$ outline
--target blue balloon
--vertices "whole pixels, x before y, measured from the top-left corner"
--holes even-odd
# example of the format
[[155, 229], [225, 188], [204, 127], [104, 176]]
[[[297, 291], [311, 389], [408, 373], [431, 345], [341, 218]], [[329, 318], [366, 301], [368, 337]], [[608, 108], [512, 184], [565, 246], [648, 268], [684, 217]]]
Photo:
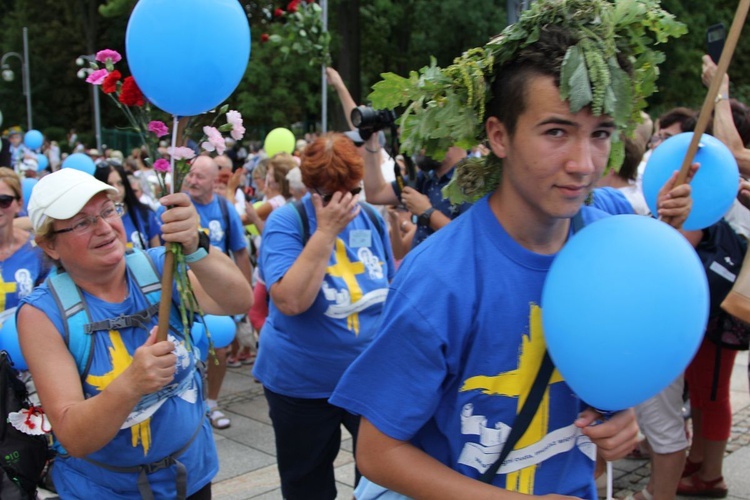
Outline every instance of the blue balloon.
[[40, 148], [43, 144], [44, 138], [43, 134], [37, 130], [30, 130], [24, 134], [24, 143], [29, 149], [36, 150]]
[[[739, 180], [739, 172], [736, 160], [729, 149], [720, 141], [712, 136], [705, 134], [701, 137], [694, 161], [700, 163], [700, 168], [691, 182], [693, 203], [691, 212], [683, 226], [685, 230], [698, 230], [708, 227], [721, 219], [731, 206], [738, 192]], [[652, 213], [656, 214], [658, 193], [675, 170], [679, 170], [693, 136], [692, 131], [671, 137], [659, 145], [650, 156], [643, 177], [643, 194]]]
[[39, 171], [43, 170], [49, 166], [49, 161], [46, 155], [39, 153], [41, 154], [37, 154], [36, 159], [37, 159], [38, 167], [37, 171]]
[[234, 321], [231, 316], [204, 315], [204, 317], [209, 334], [215, 348], [220, 348], [227, 347], [234, 339], [236, 327]]
[[71, 168], [85, 172], [93, 175], [96, 169], [94, 161], [87, 155], [83, 153], [75, 153], [70, 155], [63, 161], [62, 166], [64, 168]]
[[23, 202], [24, 213], [28, 213], [28, 203], [30, 199], [33, 187], [37, 184], [38, 180], [34, 178], [23, 178], [21, 182], [22, 186], [22, 190]]
[[553, 262], [545, 282], [542, 297], [542, 320], [549, 353], [560, 374], [577, 395], [587, 404], [599, 409], [614, 411], [634, 406], [659, 393], [684, 371], [700, 345], [708, 319], [709, 293], [705, 271], [694, 249], [681, 234], [666, 224], [649, 217], [633, 215], [617, 215], [598, 221], [584, 228], [565, 245]]
[[250, 30], [246, 14], [237, 0], [140, 0], [131, 14], [126, 31], [126, 49], [128, 64], [135, 81], [148, 100], [161, 109], [176, 116], [194, 116], [213, 109], [229, 97], [242, 79], [250, 57]]
[[0, 328], [0, 350], [4, 350], [9, 354], [15, 368], [22, 371], [29, 370], [21, 351], [16, 324], [15, 314], [11, 314], [6, 320]]
[[205, 334], [205, 328], [203, 324], [196, 321], [193, 325], [191, 330], [192, 340], [194, 348], [198, 349], [201, 361], [206, 362], [208, 355], [209, 345], [207, 336]]

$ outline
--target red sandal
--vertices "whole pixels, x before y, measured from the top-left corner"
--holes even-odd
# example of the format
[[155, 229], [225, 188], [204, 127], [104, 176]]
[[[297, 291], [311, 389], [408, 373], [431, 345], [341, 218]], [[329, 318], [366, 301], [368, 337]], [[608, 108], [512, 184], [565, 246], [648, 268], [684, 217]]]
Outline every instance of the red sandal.
[[700, 470], [702, 466], [702, 462], [693, 462], [688, 459], [686, 459], [685, 463], [681, 477], [684, 478], [691, 476]]
[[717, 486], [723, 482], [723, 476], [710, 481], [703, 481], [696, 473], [686, 478], [683, 478], [678, 486], [677, 495], [713, 498], [725, 498], [728, 494], [728, 488], [725, 486]]

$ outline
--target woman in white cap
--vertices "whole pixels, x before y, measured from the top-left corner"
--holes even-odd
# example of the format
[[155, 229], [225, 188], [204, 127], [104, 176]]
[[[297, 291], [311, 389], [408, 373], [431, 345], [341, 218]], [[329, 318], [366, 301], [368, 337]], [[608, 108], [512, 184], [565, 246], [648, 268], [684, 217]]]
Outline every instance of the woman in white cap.
[[[61, 498], [211, 498], [211, 480], [218, 470], [218, 460], [202, 395], [202, 378], [195, 365], [199, 355], [190, 336], [184, 337], [178, 309], [173, 303], [168, 341], [157, 342], [155, 338], [164, 247], [127, 253], [120, 207], [107, 196], [115, 189], [87, 174], [73, 169], [62, 169], [43, 178], [34, 188], [28, 208], [38, 245], [59, 265], [59, 270], [22, 302], [17, 317], [21, 347], [60, 449], [51, 476]], [[161, 203], [171, 208], [162, 215], [163, 240], [183, 245], [195, 297], [205, 313], [224, 315], [244, 313], [252, 303], [250, 287], [227, 256], [213, 248], [197, 233], [197, 215], [186, 194], [178, 193], [163, 197]], [[175, 288], [173, 301], [180, 302]]]

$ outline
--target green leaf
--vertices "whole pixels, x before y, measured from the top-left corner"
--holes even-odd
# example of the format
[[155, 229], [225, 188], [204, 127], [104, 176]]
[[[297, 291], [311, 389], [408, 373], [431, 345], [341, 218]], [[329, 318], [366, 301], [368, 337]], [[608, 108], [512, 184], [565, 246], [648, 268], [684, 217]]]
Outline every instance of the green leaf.
[[592, 101], [592, 95], [588, 73], [581, 49], [577, 45], [569, 48], [563, 61], [561, 76], [561, 97], [569, 101], [571, 113], [576, 113]]

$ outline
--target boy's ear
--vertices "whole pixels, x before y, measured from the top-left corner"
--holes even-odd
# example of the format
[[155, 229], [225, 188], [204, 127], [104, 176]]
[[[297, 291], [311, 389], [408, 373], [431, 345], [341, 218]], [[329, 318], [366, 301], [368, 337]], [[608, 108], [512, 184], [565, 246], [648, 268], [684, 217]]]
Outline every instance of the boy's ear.
[[505, 158], [507, 155], [507, 150], [510, 140], [510, 136], [504, 124], [500, 122], [497, 117], [490, 117], [485, 124], [487, 138], [491, 151], [499, 158]]

